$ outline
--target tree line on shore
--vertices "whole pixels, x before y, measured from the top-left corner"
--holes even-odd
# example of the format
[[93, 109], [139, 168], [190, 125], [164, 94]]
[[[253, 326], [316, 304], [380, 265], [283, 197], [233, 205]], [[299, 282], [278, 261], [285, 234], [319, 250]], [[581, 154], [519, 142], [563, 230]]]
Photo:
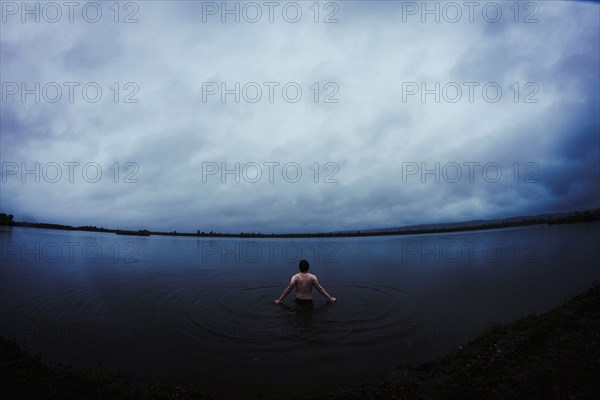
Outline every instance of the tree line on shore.
[[0, 213], [0, 225], [10, 226], [31, 227], [49, 229], [103, 232], [125, 235], [148, 236], [153, 235], [176, 236], [213, 237], [267, 238], [295, 238], [318, 237], [350, 237], [404, 235], [482, 230], [534, 225], [545, 224], [561, 224], [590, 222], [600, 220], [600, 209], [580, 211], [566, 215], [527, 217], [516, 220], [512, 219], [486, 223], [479, 225], [427, 228], [410, 227], [387, 231], [356, 231], [321, 233], [298, 233], [270, 234], [242, 232], [238, 234], [231, 233], [205, 232], [199, 230], [195, 233], [174, 231], [170, 232], [160, 231], [111, 229], [94, 226], [73, 226], [47, 223], [15, 222], [12, 214]]

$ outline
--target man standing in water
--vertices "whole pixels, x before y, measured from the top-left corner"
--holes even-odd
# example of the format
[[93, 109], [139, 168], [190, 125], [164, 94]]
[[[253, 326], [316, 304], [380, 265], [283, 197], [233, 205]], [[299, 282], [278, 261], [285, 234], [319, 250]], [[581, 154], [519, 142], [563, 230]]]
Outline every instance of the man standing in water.
[[296, 296], [295, 300], [297, 304], [312, 304], [312, 290], [313, 286], [325, 297], [332, 303], [336, 301], [336, 298], [331, 297], [319, 283], [317, 278], [315, 275], [308, 273], [309, 263], [305, 260], [300, 260], [299, 265], [300, 273], [295, 274], [291, 279], [291, 281], [280, 297], [280, 298], [274, 301], [275, 304], [280, 304], [285, 297], [289, 294], [294, 287], [296, 288]]

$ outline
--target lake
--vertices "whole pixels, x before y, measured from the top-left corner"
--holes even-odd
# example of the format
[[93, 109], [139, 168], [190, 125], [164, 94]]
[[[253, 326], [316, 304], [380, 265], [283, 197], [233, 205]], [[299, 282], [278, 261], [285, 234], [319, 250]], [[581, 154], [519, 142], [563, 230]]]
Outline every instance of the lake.
[[[48, 359], [86, 367], [98, 366], [139, 377], [205, 387], [232, 396], [250, 391], [275, 392], [301, 388], [299, 382], [312, 378], [311, 390], [336, 389], [383, 377], [400, 363], [426, 361], [446, 353], [478, 336], [493, 322], [507, 322], [533, 312], [543, 312], [588, 288], [600, 275], [599, 261], [600, 222], [568, 225], [542, 225], [493, 230], [419, 235], [348, 238], [246, 239], [152, 236], [148, 237], [0, 226], [1, 335], [15, 338], [31, 351], [43, 353]], [[280, 306], [273, 304], [298, 270], [298, 261], [303, 258], [310, 262], [310, 270], [337, 302], [331, 305], [314, 290], [314, 307], [296, 307], [293, 291]]]

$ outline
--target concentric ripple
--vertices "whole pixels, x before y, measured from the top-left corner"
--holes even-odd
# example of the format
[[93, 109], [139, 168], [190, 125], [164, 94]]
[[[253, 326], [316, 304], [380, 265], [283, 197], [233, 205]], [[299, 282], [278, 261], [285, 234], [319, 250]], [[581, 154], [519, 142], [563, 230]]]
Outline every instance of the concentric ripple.
[[281, 290], [280, 286], [269, 286], [247, 287], [242, 286], [206, 287], [189, 292], [184, 290], [173, 292], [167, 297], [163, 298], [161, 307], [177, 317], [175, 323], [180, 331], [189, 336], [206, 341], [222, 342], [231, 340], [247, 342], [277, 342], [283, 347], [298, 340], [325, 343], [329, 342], [346, 343], [371, 342], [389, 335], [399, 333], [403, 326], [402, 322], [414, 309], [413, 297], [409, 293], [401, 289], [383, 285], [375, 287], [356, 285], [330, 285], [331, 292], [336, 294], [338, 301], [334, 304], [329, 304], [318, 293], [314, 294], [314, 305], [310, 307], [296, 305], [293, 301], [293, 292], [280, 307], [273, 304], [273, 299], [277, 297]]

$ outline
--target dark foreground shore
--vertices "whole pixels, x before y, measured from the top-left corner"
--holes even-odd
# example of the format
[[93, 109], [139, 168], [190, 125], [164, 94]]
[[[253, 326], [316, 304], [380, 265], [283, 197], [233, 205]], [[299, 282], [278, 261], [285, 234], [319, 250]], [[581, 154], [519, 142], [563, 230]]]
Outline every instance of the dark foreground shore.
[[[543, 314], [533, 314], [507, 325], [499, 324], [489, 327], [482, 336], [447, 355], [421, 365], [401, 365], [387, 377], [369, 386], [353, 387], [350, 382], [347, 390], [309, 396], [291, 393], [284, 397], [258, 393], [247, 395], [249, 399], [435, 399], [594, 399], [600, 391], [600, 380], [597, 375], [600, 370], [600, 284], [595, 283], [590, 289], [565, 303]], [[13, 341], [0, 337], [0, 395], [5, 399], [220, 399], [224, 397], [201, 389], [185, 388], [169, 384], [142, 382], [101, 370], [85, 370], [63, 365], [49, 365], [40, 354], [29, 354]]]

